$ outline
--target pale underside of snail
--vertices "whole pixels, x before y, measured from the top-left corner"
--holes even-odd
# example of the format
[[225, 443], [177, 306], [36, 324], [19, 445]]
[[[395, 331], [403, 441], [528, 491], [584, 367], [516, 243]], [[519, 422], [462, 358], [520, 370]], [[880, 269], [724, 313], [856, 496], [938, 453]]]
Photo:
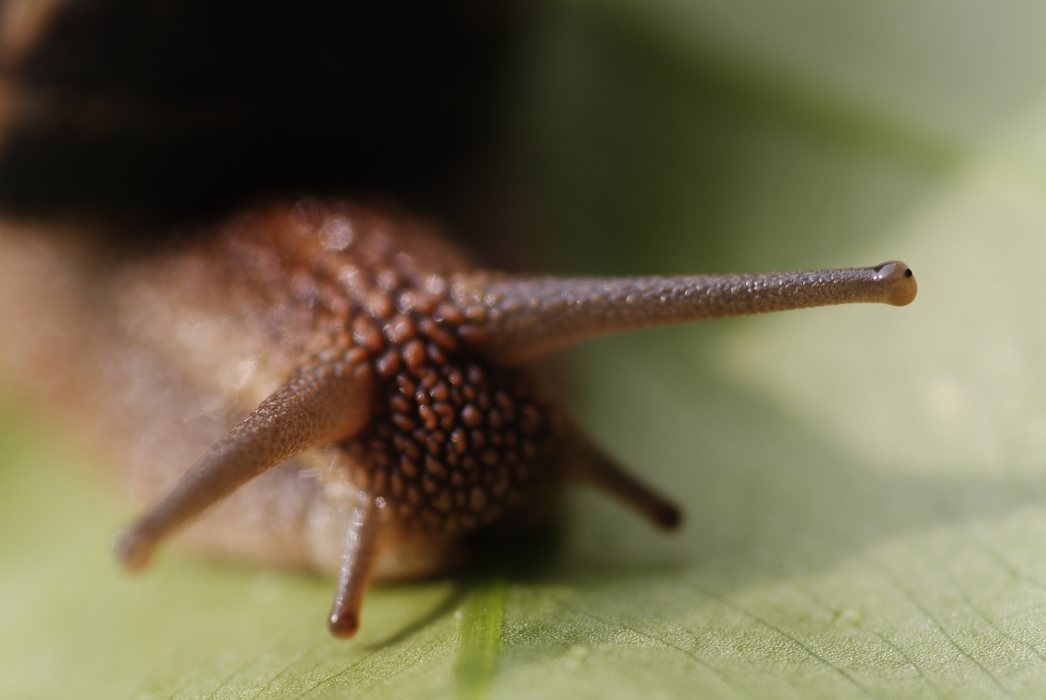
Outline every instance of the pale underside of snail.
[[310, 569], [339, 576], [329, 627], [340, 638], [355, 635], [364, 594], [372, 579], [413, 578], [446, 570], [462, 561], [462, 543], [476, 531], [542, 520], [554, 506], [565, 482], [585, 482], [615, 497], [664, 529], [674, 528], [681, 518], [677, 508], [632, 477], [586, 439], [525, 367], [542, 356], [587, 338], [631, 329], [780, 310], [857, 302], [909, 304], [917, 294], [913, 273], [900, 261], [868, 268], [748, 275], [575, 279], [508, 275], [476, 269], [433, 225], [388, 208], [334, 201], [302, 200], [245, 213], [206, 233], [181, 236], [148, 253], [108, 261], [76, 236], [43, 236], [13, 224], [0, 227], [0, 324], [12, 365], [18, 376], [109, 438], [113, 461], [139, 501], [153, 503], [116, 542], [117, 556], [132, 570], [144, 566], [157, 545], [177, 532], [187, 545], [214, 555]]

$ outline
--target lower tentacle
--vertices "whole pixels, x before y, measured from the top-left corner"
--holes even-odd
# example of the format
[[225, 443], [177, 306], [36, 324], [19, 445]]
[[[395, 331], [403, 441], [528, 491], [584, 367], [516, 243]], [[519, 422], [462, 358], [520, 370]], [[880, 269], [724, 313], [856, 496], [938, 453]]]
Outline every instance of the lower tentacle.
[[341, 567], [335, 600], [328, 621], [329, 629], [334, 636], [344, 639], [353, 637], [357, 632], [360, 622], [360, 612], [364, 596], [381, 552], [380, 529], [381, 512], [376, 499], [362, 491], [357, 494], [357, 502], [354, 508], [350, 527], [345, 539]]
[[568, 478], [588, 484], [619, 500], [662, 529], [671, 530], [678, 527], [682, 518], [679, 508], [634, 478], [588, 441], [578, 437], [564, 457]]
[[117, 541], [115, 547], [120, 560], [129, 568], [137, 570], [146, 564], [156, 546], [173, 531], [260, 474], [306, 449], [352, 436], [364, 426], [368, 418], [366, 389], [352, 375], [351, 369], [323, 363], [304, 370], [265, 401], [211, 449], [186, 475], [177, 486], [154, 506]]

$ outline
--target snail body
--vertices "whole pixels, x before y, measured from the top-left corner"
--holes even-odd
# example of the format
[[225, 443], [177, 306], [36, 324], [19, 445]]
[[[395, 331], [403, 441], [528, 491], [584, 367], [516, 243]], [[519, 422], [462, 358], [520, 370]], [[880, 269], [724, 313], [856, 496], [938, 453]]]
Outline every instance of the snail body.
[[114, 272], [95, 264], [95, 286], [69, 272], [78, 256], [6, 243], [24, 272], [0, 290], [6, 317], [32, 312], [31, 302], [44, 294], [49, 298], [44, 327], [58, 326], [80, 338], [62, 356], [72, 358], [66, 380], [55, 379], [62, 363], [40, 360], [39, 350], [61, 354], [47, 338], [24, 337], [12, 345], [23, 358], [37, 357], [39, 379], [49, 376], [64, 401], [84, 406], [126, 446], [117, 459], [137, 496], [154, 503], [116, 542], [117, 555], [131, 569], [145, 565], [157, 545], [182, 528], [187, 543], [216, 555], [305, 568], [339, 575], [329, 626], [336, 636], [350, 637], [358, 630], [361, 601], [372, 578], [407, 578], [435, 573], [460, 563], [463, 541], [478, 530], [543, 518], [567, 482], [587, 482], [624, 502], [659, 527], [671, 530], [681, 520], [678, 509], [622, 470], [583, 435], [525, 367], [532, 359], [593, 336], [641, 327], [801, 307], [853, 302], [910, 303], [917, 288], [904, 263], [817, 272], [631, 279], [573, 279], [514, 277], [477, 269], [431, 225], [396, 211], [338, 201], [305, 200], [244, 213], [205, 235], [185, 236], [148, 254], [120, 261]]

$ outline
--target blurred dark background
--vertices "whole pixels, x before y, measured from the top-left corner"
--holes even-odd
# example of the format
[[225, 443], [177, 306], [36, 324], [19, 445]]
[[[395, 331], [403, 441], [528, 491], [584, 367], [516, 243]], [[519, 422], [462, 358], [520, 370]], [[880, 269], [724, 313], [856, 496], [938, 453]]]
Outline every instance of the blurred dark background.
[[299, 194], [381, 194], [466, 224], [485, 194], [467, 197], [462, 193], [484, 189], [497, 165], [491, 153], [502, 119], [504, 77], [523, 18], [508, 2], [397, 0], [378, 2], [333, 2], [314, 0], [286, 3], [239, 0], [29, 0], [0, 4], [0, 208], [19, 215], [82, 216], [125, 224], [123, 231], [160, 230], [155, 224], [204, 217], [264, 196]]
[[824, 266], [851, 259], [922, 205], [1039, 104], [1046, 78], [1040, 9], [1026, 4], [920, 3], [890, 9], [875, 3], [779, 5], [712, 0], [551, 0], [542, 3], [396, 0], [380, 3], [302, 1], [292, 4], [238, 0], [0, 0], [0, 210], [6, 214], [99, 218], [113, 230], [156, 233], [173, 221], [202, 221], [266, 197], [305, 194], [394, 198], [414, 211], [442, 218], [488, 262], [501, 267], [598, 274], [672, 273]]

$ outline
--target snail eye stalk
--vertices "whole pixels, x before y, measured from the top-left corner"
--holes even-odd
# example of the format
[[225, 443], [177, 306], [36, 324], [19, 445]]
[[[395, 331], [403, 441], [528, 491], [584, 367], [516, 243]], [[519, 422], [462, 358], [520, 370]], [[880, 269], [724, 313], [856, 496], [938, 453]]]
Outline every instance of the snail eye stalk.
[[872, 267], [777, 273], [696, 276], [617, 278], [508, 278], [482, 281], [480, 294], [466, 282], [459, 287], [460, 297], [481, 296], [491, 309], [485, 327], [463, 327], [462, 334], [475, 336], [492, 361], [509, 366], [519, 365], [553, 351], [593, 337], [642, 328], [786, 310], [854, 303], [884, 303], [901, 307], [914, 301], [918, 288], [910, 268], [900, 261], [891, 261]]

